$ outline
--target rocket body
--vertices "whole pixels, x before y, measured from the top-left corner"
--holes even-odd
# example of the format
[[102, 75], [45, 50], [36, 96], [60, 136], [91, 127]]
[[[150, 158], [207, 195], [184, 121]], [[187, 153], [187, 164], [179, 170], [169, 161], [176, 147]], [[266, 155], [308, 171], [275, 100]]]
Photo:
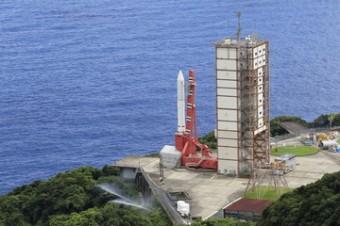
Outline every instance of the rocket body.
[[184, 77], [182, 71], [179, 71], [177, 79], [177, 114], [178, 124], [177, 131], [178, 133], [182, 134], [184, 133], [186, 128], [185, 127], [185, 82]]

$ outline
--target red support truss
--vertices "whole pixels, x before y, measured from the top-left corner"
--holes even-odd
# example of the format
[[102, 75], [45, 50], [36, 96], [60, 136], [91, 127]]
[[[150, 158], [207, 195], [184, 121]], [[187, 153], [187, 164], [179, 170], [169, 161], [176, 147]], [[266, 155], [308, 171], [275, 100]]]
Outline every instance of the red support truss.
[[189, 73], [189, 81], [187, 101], [186, 110], [186, 131], [182, 134], [177, 133], [175, 137], [176, 149], [182, 152], [181, 162], [182, 166], [189, 167], [193, 167], [211, 169], [217, 169], [217, 159], [210, 150], [206, 144], [202, 144], [198, 141], [197, 132], [196, 112], [195, 95], [195, 90], [196, 84], [194, 71], [190, 70]]

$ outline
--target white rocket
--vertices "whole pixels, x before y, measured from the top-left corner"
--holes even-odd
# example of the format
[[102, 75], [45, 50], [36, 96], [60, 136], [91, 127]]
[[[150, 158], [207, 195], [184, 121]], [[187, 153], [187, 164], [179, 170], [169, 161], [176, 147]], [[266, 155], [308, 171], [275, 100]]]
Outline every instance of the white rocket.
[[182, 134], [184, 133], [186, 128], [185, 127], [185, 82], [184, 77], [182, 71], [179, 71], [177, 79], [177, 113], [178, 125], [177, 132]]

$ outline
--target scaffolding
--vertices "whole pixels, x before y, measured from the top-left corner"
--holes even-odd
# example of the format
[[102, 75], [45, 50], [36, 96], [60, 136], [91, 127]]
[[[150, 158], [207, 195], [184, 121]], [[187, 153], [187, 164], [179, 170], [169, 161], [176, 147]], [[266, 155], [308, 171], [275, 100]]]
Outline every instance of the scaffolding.
[[264, 119], [264, 124], [268, 127], [260, 132], [258, 129], [258, 97], [259, 91], [258, 76], [255, 68], [254, 67], [254, 59], [253, 55], [254, 45], [250, 44], [256, 42], [256, 37], [254, 36], [251, 41], [244, 45], [239, 47], [240, 49], [240, 53], [239, 58], [241, 62], [240, 65], [240, 82], [241, 90], [240, 88], [241, 106], [241, 138], [240, 161], [241, 173], [243, 170], [243, 175], [251, 175], [254, 168], [263, 166], [269, 163], [269, 89], [268, 66], [268, 62], [267, 62], [263, 72], [263, 88], [260, 93], [263, 93]]
[[256, 193], [256, 199], [262, 199], [266, 191], [273, 190], [281, 194], [287, 190], [288, 186], [287, 180], [286, 180], [284, 172], [286, 167], [284, 164], [275, 162], [270, 164], [263, 165], [260, 167], [254, 167], [251, 175], [248, 182], [245, 192], [252, 191]]

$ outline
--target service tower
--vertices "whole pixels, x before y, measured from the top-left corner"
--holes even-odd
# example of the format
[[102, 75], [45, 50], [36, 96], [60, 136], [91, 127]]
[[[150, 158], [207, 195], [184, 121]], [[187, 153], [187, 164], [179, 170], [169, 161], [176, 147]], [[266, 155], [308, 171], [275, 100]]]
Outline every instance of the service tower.
[[249, 36], [244, 39], [239, 38], [235, 39], [227, 38], [216, 43], [216, 51], [217, 119], [218, 164], [218, 172], [224, 174], [232, 176], [246, 176], [250, 174], [253, 167], [261, 167], [269, 162], [269, 88], [268, 41], [260, 40], [254, 35]]

